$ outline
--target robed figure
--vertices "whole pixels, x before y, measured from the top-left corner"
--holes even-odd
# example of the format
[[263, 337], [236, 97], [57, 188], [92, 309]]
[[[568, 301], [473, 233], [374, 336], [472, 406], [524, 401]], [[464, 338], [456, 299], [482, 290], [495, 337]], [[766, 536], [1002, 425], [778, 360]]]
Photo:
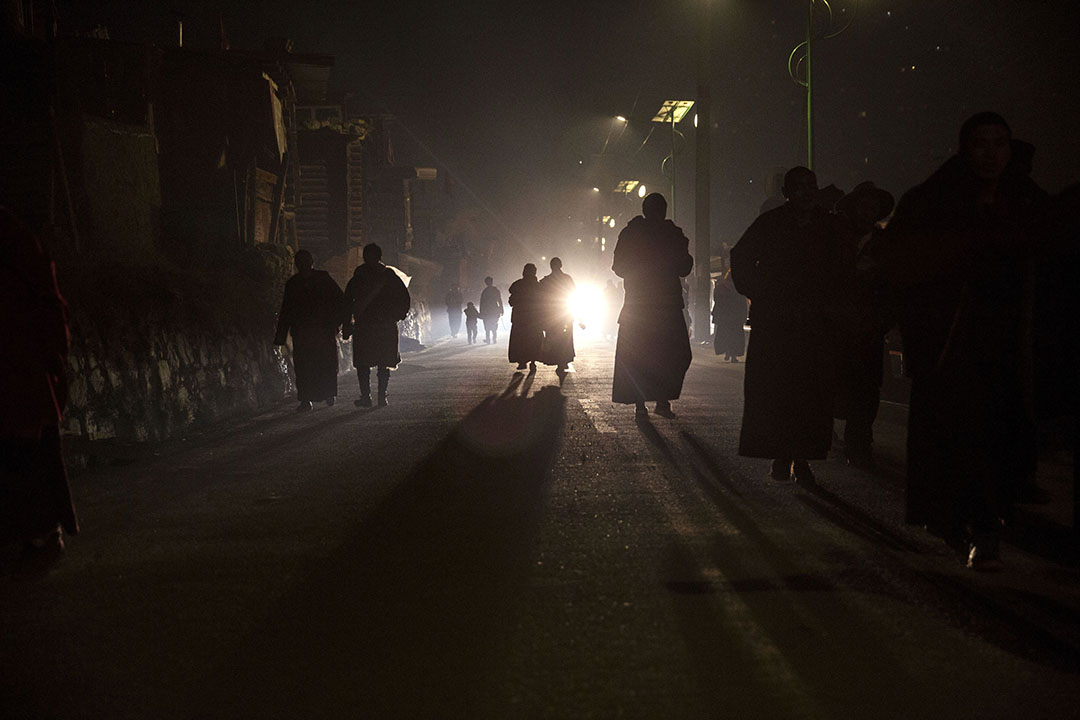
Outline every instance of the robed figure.
[[462, 311], [464, 300], [459, 285], [453, 284], [445, 297], [445, 304], [450, 332], [452, 338], [456, 338], [460, 330], [462, 318]]
[[542, 308], [542, 322], [544, 334], [541, 360], [546, 364], [556, 366], [557, 372], [565, 372], [575, 356], [574, 337], [574, 315], [570, 308], [570, 298], [576, 288], [573, 278], [562, 271], [562, 262], [560, 258], [552, 257], [549, 264], [552, 271], [539, 282]]
[[774, 459], [770, 475], [778, 480], [788, 480], [793, 474], [797, 482], [809, 484], [815, 481], [807, 460], [825, 459], [831, 446], [833, 420], [832, 343], [830, 331], [829, 311], [840, 271], [838, 246], [832, 221], [818, 203], [817, 177], [808, 168], [796, 167], [786, 173], [783, 191], [788, 200], [784, 205], [759, 215], [731, 250], [731, 270], [736, 289], [750, 299], [752, 323], [746, 358], [743, 415], [738, 454], [749, 457]]
[[884, 255], [885, 279], [895, 291], [906, 363], [912, 381], [908, 419], [906, 521], [928, 527], [966, 553], [968, 566], [978, 569], [998, 562], [998, 538], [1003, 518], [1007, 520], [1026, 473], [1033, 471], [1037, 458], [1032, 416], [1031, 308], [1035, 299], [1031, 259], [1042, 238], [1038, 228], [1048, 209], [1049, 199], [1030, 177], [1030, 146], [1014, 141], [1006, 121], [995, 113], [980, 113], [966, 121], [960, 132], [959, 151], [923, 183], [904, 194], [882, 239], [888, 246]]
[[381, 262], [382, 252], [378, 244], [370, 243], [363, 248], [363, 264], [357, 267], [345, 290], [345, 307], [346, 319], [342, 329], [343, 337], [353, 336], [353, 364], [356, 369], [362, 396], [354, 403], [360, 407], [371, 407], [370, 368], [377, 367], [378, 389], [378, 406], [387, 406], [387, 392], [390, 370], [400, 363], [398, 322], [405, 318], [411, 306], [411, 297], [406, 287], [396, 272]]
[[78, 526], [62, 455], [59, 426], [67, 398], [66, 364], [70, 340], [65, 303], [58, 289], [53, 265], [37, 238], [6, 209], [0, 206], [0, 248], [5, 262], [0, 263], [0, 316], [5, 337], [0, 359], [0, 387], [6, 405], [0, 416], [0, 545], [13, 541], [24, 543], [22, 560], [42, 569], [60, 556], [64, 548], [62, 533], [77, 534]]
[[722, 277], [717, 279], [713, 294], [712, 318], [714, 326], [714, 351], [716, 355], [723, 355], [725, 360], [736, 363], [745, 354], [746, 336], [744, 327], [748, 308], [746, 298], [737, 291], [731, 278], [730, 270]]
[[533, 263], [524, 265], [522, 277], [510, 285], [508, 303], [512, 307], [511, 318], [511, 328], [508, 352], [509, 361], [517, 364], [517, 369], [522, 370], [528, 367], [532, 370], [536, 369], [536, 361], [540, 359], [544, 335], [542, 323], [542, 300], [540, 284], [537, 279], [537, 268]]
[[293, 358], [300, 411], [311, 410], [313, 402], [334, 403], [337, 392], [338, 358], [337, 331], [341, 322], [340, 311], [343, 294], [341, 289], [327, 271], [313, 269], [313, 257], [309, 251], [302, 249], [295, 254], [294, 261], [297, 272], [286, 283], [274, 341], [275, 345], [284, 345], [290, 333], [293, 341]]
[[657, 414], [671, 416], [670, 401], [680, 397], [684, 377], [692, 359], [687, 326], [683, 312], [684, 302], [680, 278], [688, 276], [693, 267], [693, 259], [688, 250], [689, 241], [680, 228], [666, 218], [667, 203], [661, 194], [652, 193], [643, 200], [643, 215], [633, 218], [620, 233], [614, 252], [612, 271], [624, 280], [624, 303], [618, 319], [619, 326], [616, 347], [612, 401], [618, 403], [635, 404], [638, 417], [647, 416], [645, 401], [655, 401]]

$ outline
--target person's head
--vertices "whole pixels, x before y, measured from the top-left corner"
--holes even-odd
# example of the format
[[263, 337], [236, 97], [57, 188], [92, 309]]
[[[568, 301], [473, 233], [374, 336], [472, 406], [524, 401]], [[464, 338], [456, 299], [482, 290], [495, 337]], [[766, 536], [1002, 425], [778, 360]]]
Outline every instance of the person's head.
[[468, 302], [467, 303], [467, 308], [475, 308], [474, 302], [470, 301]]
[[523, 266], [522, 277], [525, 278], [535, 278], [537, 274], [537, 269], [534, 263], [528, 263]]
[[650, 193], [644, 199], [642, 205], [642, 211], [645, 218], [652, 219], [662, 220], [666, 217], [667, 203], [664, 197], [659, 193]]
[[959, 139], [960, 154], [978, 178], [984, 181], [995, 182], [1002, 176], [1012, 157], [1012, 137], [1011, 130], [1004, 118], [996, 113], [987, 111], [978, 113], [967, 119], [961, 127]]
[[801, 211], [807, 210], [814, 204], [818, 190], [817, 179], [814, 171], [802, 166], [796, 166], [787, 171], [785, 175], [782, 190], [783, 195], [794, 208]]
[[895, 203], [893, 196], [870, 181], [866, 181], [858, 185], [849, 193], [840, 199], [836, 205], [837, 211], [848, 218], [859, 230], [869, 230], [873, 225], [886, 217], [891, 213]]
[[380, 262], [382, 258], [382, 250], [380, 246], [374, 243], [369, 243], [363, 247], [362, 254], [364, 262], [372, 264]]
[[561, 271], [562, 265], [562, 260], [558, 257], [552, 257], [549, 263], [550, 267], [552, 271]]
[[493, 284], [493, 278], [489, 276], [488, 276], [484, 278], [484, 282], [486, 286], [492, 286]]
[[313, 256], [307, 249], [299, 249], [294, 256], [294, 264], [297, 270], [301, 272], [309, 270], [313, 267]]

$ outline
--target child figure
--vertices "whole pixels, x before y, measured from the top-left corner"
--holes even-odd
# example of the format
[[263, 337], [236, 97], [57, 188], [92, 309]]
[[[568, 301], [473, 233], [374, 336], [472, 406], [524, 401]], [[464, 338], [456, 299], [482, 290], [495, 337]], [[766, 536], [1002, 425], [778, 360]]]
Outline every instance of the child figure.
[[477, 335], [477, 325], [480, 315], [479, 311], [475, 306], [473, 302], [468, 302], [464, 311], [466, 322], [467, 338], [468, 344], [472, 344], [476, 341]]

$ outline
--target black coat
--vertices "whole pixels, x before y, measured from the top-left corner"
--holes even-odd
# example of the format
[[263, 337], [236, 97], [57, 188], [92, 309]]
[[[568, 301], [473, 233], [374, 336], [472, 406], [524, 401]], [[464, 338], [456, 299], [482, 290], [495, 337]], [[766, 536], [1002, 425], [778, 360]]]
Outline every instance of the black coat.
[[569, 364], [575, 358], [574, 333], [574, 318], [569, 309], [568, 302], [576, 287], [572, 277], [560, 270], [554, 270], [538, 282], [539, 296], [540, 321], [544, 332], [541, 360], [546, 364], [559, 366]]
[[350, 331], [353, 335], [353, 365], [358, 368], [383, 367], [395, 367], [400, 361], [398, 346], [398, 322], [406, 317], [411, 305], [411, 300], [408, 290], [395, 272], [381, 263], [364, 263], [356, 268], [353, 277], [346, 286], [344, 303], [346, 319], [343, 335]]
[[669, 220], [647, 219], [638, 215], [621, 231], [613, 255], [612, 271], [624, 280], [625, 297], [619, 319], [612, 396], [613, 402], [624, 403], [677, 399], [680, 395], [684, 377], [692, 359], [686, 322], [683, 312], [684, 302], [680, 278], [688, 276], [693, 267], [693, 260], [688, 251], [688, 240], [680, 229]]
[[510, 285], [508, 303], [512, 308], [508, 358], [510, 362], [523, 363], [540, 360], [543, 338], [543, 329], [541, 324], [542, 302], [541, 287], [535, 277], [523, 277]]
[[736, 289], [751, 300], [752, 327], [747, 352], [744, 386], [744, 404], [739, 453], [747, 457], [823, 459], [831, 446], [833, 391], [832, 355], [833, 349], [828, 313], [840, 270], [839, 252], [832, 220], [823, 212], [816, 213], [803, 225], [788, 204], [758, 216], [731, 251], [731, 270]]

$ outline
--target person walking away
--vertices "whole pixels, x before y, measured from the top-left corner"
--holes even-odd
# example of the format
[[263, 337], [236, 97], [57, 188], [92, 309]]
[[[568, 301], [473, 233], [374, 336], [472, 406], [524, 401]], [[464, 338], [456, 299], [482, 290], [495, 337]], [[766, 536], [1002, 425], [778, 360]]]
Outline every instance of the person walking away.
[[371, 407], [370, 368], [377, 367], [378, 392], [377, 401], [379, 408], [387, 405], [387, 393], [390, 370], [400, 362], [398, 347], [398, 322], [405, 318], [411, 306], [411, 300], [408, 290], [395, 272], [381, 262], [382, 250], [377, 244], [371, 243], [363, 247], [363, 263], [357, 267], [345, 290], [346, 319], [342, 329], [343, 338], [353, 337], [353, 363], [357, 371], [362, 396], [354, 403], [359, 407]]
[[60, 423], [67, 396], [66, 366], [70, 340], [65, 303], [57, 284], [54, 266], [38, 239], [7, 209], [0, 206], [0, 250], [5, 260], [0, 267], [0, 312], [5, 334], [4, 349], [0, 356], [0, 384], [6, 405], [0, 417], [0, 543], [21, 542], [20, 572], [46, 571], [64, 552], [63, 532], [74, 536], [79, 530], [61, 450]]
[[485, 288], [481, 293], [479, 311], [484, 323], [485, 333], [485, 344], [497, 343], [497, 334], [499, 321], [504, 311], [500, 291], [493, 284], [493, 280], [490, 276], [484, 278]]
[[667, 203], [660, 193], [651, 193], [642, 201], [642, 215], [632, 219], [620, 233], [613, 255], [612, 271], [624, 281], [625, 298], [618, 320], [612, 399], [615, 403], [634, 404], [636, 418], [648, 417], [646, 401], [655, 401], [655, 412], [664, 417], [674, 417], [670, 402], [679, 398], [686, 372], [692, 360], [687, 323], [685, 319], [681, 278], [688, 276], [693, 267], [693, 259], [688, 251], [688, 240], [682, 230], [666, 217]]
[[478, 320], [480, 316], [480, 312], [472, 302], [468, 302], [464, 311], [466, 326], [468, 344], [473, 344], [477, 341], [478, 327]]
[[308, 250], [300, 249], [293, 258], [297, 272], [286, 282], [274, 340], [274, 345], [285, 345], [287, 337], [291, 333], [293, 342], [293, 358], [300, 412], [312, 410], [312, 402], [323, 402], [330, 407], [336, 401], [338, 366], [337, 332], [340, 325], [340, 311], [343, 295], [342, 290], [327, 272], [313, 269], [313, 256]]
[[966, 120], [959, 133], [959, 151], [925, 181], [904, 194], [886, 231], [885, 275], [896, 294], [907, 367], [912, 381], [908, 424], [906, 522], [925, 526], [965, 554], [968, 568], [985, 569], [1000, 565], [999, 537], [1003, 519], [1008, 519], [1020, 485], [1037, 455], [1030, 416], [1030, 307], [1033, 291], [1029, 270], [1032, 252], [1040, 240], [1036, 227], [1047, 214], [1049, 197], [1030, 177], [1030, 158], [1001, 115], [985, 111]]
[[837, 203], [835, 219], [840, 247], [843, 276], [832, 319], [836, 341], [836, 389], [835, 416], [845, 420], [843, 454], [848, 464], [866, 469], [873, 468], [873, 425], [878, 412], [884, 365], [884, 339], [892, 321], [877, 283], [858, 283], [857, 266], [873, 262], [863, 253], [869, 245], [878, 223], [891, 213], [895, 203], [891, 194], [867, 181], [857, 186]]
[[462, 309], [463, 297], [458, 284], [453, 284], [445, 297], [445, 303], [451, 337], [456, 338], [460, 330], [462, 315]]
[[714, 354], [723, 356], [728, 362], [735, 363], [745, 354], [746, 336], [744, 326], [747, 315], [747, 299], [736, 290], [729, 271], [722, 277], [717, 279], [713, 294], [713, 302], [712, 317], [714, 325]]
[[747, 350], [744, 383], [744, 408], [739, 444], [740, 456], [773, 459], [770, 476], [779, 481], [794, 477], [797, 483], [810, 485], [816, 482], [808, 460], [825, 459], [831, 446], [833, 417], [832, 342], [827, 312], [840, 274], [839, 253], [831, 222], [820, 203], [816, 174], [804, 167], [795, 167], [786, 172], [783, 188], [786, 204], [759, 215], [731, 250], [731, 273], [736, 289], [751, 300], [753, 320]]
[[562, 271], [562, 260], [554, 256], [549, 262], [551, 272], [539, 282], [543, 317], [542, 321], [544, 333], [542, 355], [542, 361], [546, 364], [556, 366], [556, 374], [564, 377], [575, 356], [574, 337], [574, 317], [569, 305], [570, 298], [576, 288], [574, 281], [570, 276]]
[[517, 370], [536, 370], [536, 361], [540, 358], [543, 339], [543, 330], [541, 324], [541, 297], [536, 265], [529, 263], [523, 267], [522, 277], [510, 285], [508, 303], [512, 308], [511, 317], [511, 327], [508, 351], [508, 358], [511, 363], [517, 363]]

